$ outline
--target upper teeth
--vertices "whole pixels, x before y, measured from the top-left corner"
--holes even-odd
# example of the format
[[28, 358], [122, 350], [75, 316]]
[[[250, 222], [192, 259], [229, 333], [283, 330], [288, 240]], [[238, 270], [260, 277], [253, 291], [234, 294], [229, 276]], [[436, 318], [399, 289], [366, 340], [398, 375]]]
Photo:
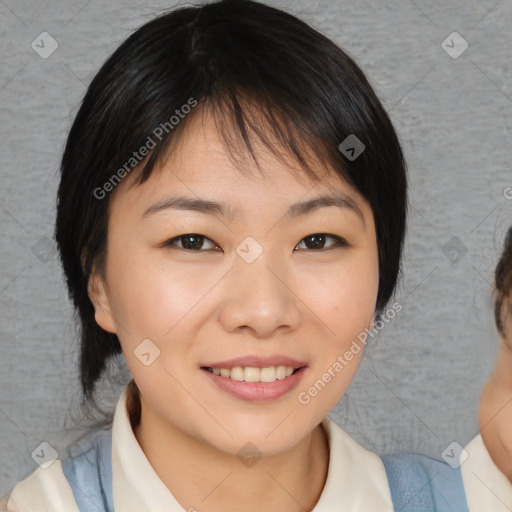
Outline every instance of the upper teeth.
[[234, 380], [250, 382], [272, 382], [278, 379], [283, 379], [291, 375], [296, 368], [282, 365], [275, 367], [276, 366], [262, 368], [250, 367], [234, 367], [230, 369], [226, 368], [212, 368], [213, 374], [228, 377]]

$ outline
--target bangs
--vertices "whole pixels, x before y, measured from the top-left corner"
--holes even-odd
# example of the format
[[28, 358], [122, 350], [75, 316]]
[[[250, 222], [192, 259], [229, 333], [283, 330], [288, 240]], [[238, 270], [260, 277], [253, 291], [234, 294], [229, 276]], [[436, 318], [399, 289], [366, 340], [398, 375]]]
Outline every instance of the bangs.
[[191, 131], [191, 126], [199, 122], [204, 124], [206, 115], [212, 116], [220, 139], [231, 162], [242, 174], [253, 176], [254, 171], [249, 169], [248, 159], [254, 163], [262, 178], [266, 178], [263, 166], [258, 159], [256, 147], [259, 146], [266, 149], [280, 162], [292, 170], [298, 169], [312, 182], [318, 182], [335, 170], [341, 178], [348, 181], [348, 177], [336, 147], [334, 153], [332, 149], [333, 145], [321, 137], [312, 135], [312, 130], [297, 112], [291, 112], [278, 106], [267, 97], [231, 90], [203, 98], [191, 113], [170, 132], [162, 140], [141, 164], [133, 185], [141, 185], [149, 179], [156, 167], [161, 169], [176, 149], [182, 137]]

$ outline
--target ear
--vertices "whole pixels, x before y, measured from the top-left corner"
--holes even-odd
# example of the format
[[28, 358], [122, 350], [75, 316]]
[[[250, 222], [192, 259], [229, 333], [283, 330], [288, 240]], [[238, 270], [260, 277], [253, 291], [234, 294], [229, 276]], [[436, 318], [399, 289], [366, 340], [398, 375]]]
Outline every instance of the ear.
[[93, 271], [90, 276], [88, 284], [88, 294], [95, 310], [95, 320], [98, 325], [105, 330], [112, 333], [116, 333], [116, 326], [108, 296], [105, 282], [98, 272]]

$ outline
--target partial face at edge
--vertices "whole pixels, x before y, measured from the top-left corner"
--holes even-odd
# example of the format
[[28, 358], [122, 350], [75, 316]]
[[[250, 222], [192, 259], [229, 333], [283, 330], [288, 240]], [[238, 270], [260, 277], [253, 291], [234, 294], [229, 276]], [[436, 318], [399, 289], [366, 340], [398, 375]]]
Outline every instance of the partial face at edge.
[[485, 385], [480, 398], [479, 407], [479, 425], [483, 441], [494, 463], [508, 478], [512, 483], [512, 356], [512, 315], [504, 315], [504, 332], [501, 337], [499, 349], [494, 369]]
[[[299, 402], [299, 393], [306, 391], [351, 347], [353, 340], [369, 326], [375, 309], [379, 280], [377, 243], [372, 209], [360, 194], [333, 174], [314, 184], [290, 169], [261, 147], [255, 147], [266, 178], [245, 176], [233, 166], [218, 135], [212, 117], [193, 118], [172, 157], [141, 186], [128, 186], [135, 176], [129, 175], [119, 184], [111, 201], [105, 279], [96, 278], [94, 301], [98, 325], [118, 335], [129, 368], [153, 419], [228, 453], [235, 453], [249, 440], [264, 454], [278, 453], [299, 443], [329, 412], [345, 392], [359, 365], [362, 350], [349, 362], [306, 404]], [[296, 386], [273, 400], [246, 400], [217, 387], [211, 374], [202, 368], [210, 363], [252, 355], [260, 357], [285, 356], [306, 364]], [[150, 208], [175, 195], [226, 203], [232, 216], [169, 208], [143, 215]], [[299, 215], [285, 215], [292, 204], [334, 194], [345, 197], [352, 207], [327, 206]], [[161, 354], [147, 366], [136, 355], [142, 341], [147, 340], [151, 360], [156, 346]]]

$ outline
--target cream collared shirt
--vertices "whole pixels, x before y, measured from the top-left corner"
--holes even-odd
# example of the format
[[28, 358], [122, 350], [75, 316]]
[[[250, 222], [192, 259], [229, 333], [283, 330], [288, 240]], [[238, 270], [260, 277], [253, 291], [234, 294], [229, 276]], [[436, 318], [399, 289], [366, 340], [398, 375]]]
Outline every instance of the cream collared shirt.
[[[393, 512], [393, 507], [385, 470], [380, 457], [362, 447], [327, 416], [322, 422], [328, 438], [330, 457], [326, 482], [320, 498], [312, 512], [333, 512], [338, 509], [348, 512]], [[156, 474], [138, 443], [132, 430], [126, 406], [127, 388], [124, 388], [115, 410], [112, 431], [112, 453], [113, 497], [115, 512], [186, 512], [192, 509], [181, 506]], [[470, 512], [503, 512], [512, 510], [512, 486], [491, 460], [480, 437], [476, 436], [466, 448], [469, 456], [462, 466], [462, 473]], [[10, 494], [0, 505], [0, 511], [19, 512], [79, 512], [73, 493], [63, 473], [61, 463], [59, 458], [46, 469], [38, 468], [27, 478], [16, 485]]]
[[498, 469], [492, 460], [484, 444], [480, 434], [479, 434], [464, 448], [468, 455], [467, 459], [461, 452], [460, 462], [462, 460], [461, 469], [468, 507], [470, 512], [512, 512], [512, 485], [502, 472]]

